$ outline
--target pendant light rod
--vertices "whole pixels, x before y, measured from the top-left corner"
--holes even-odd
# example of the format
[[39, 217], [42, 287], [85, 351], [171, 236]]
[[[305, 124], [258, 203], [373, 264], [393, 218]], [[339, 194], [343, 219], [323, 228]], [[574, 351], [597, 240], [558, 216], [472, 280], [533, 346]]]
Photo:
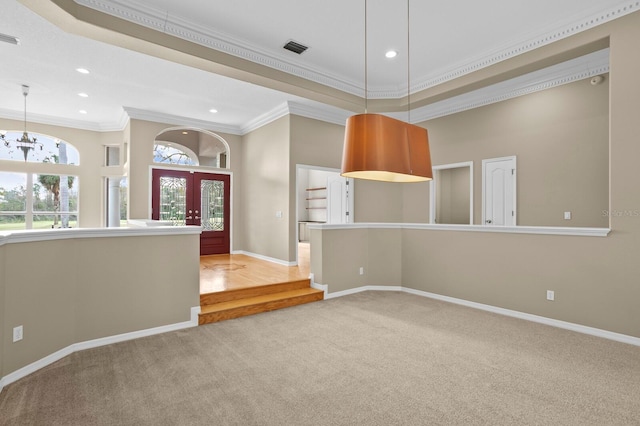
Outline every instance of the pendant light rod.
[[24, 131], [25, 135], [27, 131], [27, 96], [29, 92], [29, 86], [25, 85], [22, 85], [24, 100]]
[[368, 57], [367, 50], [368, 52], [367, 37], [367, 0], [364, 0], [364, 89], [365, 111], [365, 115], [368, 111]]
[[410, 84], [410, 25], [410, 0], [407, 0], [407, 93], [408, 91], [407, 101], [408, 119], [407, 121], [410, 125], [411, 121], [411, 104], [410, 97], [411, 99]]

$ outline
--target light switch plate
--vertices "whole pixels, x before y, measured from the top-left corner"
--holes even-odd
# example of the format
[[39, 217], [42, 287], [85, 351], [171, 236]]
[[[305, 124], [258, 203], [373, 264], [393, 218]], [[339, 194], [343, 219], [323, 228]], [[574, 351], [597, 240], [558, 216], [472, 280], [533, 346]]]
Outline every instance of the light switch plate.
[[13, 341], [14, 343], [19, 341], [23, 339], [23, 327], [21, 324], [20, 326], [14, 327], [13, 330]]

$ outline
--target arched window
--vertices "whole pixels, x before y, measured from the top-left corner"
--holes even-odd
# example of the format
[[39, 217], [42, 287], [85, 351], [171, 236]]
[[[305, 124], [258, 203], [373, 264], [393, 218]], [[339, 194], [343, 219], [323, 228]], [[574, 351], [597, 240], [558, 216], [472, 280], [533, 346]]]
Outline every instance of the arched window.
[[[68, 165], [79, 165], [79, 154], [76, 148], [64, 141], [50, 136], [30, 133], [29, 137], [37, 140], [31, 149], [22, 149], [15, 141], [22, 137], [22, 132], [4, 132], [4, 141], [0, 148], [0, 230], [64, 228], [78, 227], [79, 178], [69, 173]], [[30, 173], [11, 171], [1, 165], [7, 161], [24, 161], [34, 164], [28, 168]], [[10, 170], [16, 170], [13, 165]]]
[[32, 163], [49, 163], [79, 165], [79, 151], [72, 145], [59, 139], [45, 135], [33, 133], [29, 133], [30, 138], [35, 139], [35, 144], [27, 150], [25, 158], [25, 152], [20, 148], [20, 144], [16, 142], [23, 136], [23, 132], [19, 131], [1, 131], [0, 133], [4, 135], [3, 140], [3, 144], [0, 148], [0, 160], [24, 161]]
[[166, 143], [155, 141], [153, 154], [155, 163], [185, 165], [199, 165], [198, 157], [193, 151], [186, 147], [175, 143]]
[[230, 156], [229, 147], [228, 143], [221, 137], [209, 131], [201, 129], [182, 127], [176, 127], [163, 130], [157, 135], [154, 142], [154, 162], [159, 163], [179, 165], [188, 165], [212, 168], [228, 169]]

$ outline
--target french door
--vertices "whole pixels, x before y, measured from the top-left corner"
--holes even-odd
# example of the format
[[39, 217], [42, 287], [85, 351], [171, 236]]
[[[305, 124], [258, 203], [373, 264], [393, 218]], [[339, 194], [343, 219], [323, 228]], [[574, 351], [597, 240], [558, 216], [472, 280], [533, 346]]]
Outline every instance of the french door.
[[152, 219], [172, 221], [176, 225], [193, 225], [202, 226], [202, 231], [200, 239], [200, 255], [230, 253], [230, 231], [229, 227], [230, 205], [230, 175], [197, 172], [157, 169], [152, 169]]

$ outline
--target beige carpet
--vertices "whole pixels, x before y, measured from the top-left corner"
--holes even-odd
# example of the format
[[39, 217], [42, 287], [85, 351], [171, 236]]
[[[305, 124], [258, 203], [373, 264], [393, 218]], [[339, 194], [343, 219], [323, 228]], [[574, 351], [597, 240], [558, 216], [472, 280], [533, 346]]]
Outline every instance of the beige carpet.
[[76, 353], [5, 388], [0, 395], [0, 424], [5, 425], [636, 425], [640, 424], [640, 348], [402, 293], [366, 292], [350, 296], [103, 347]]

